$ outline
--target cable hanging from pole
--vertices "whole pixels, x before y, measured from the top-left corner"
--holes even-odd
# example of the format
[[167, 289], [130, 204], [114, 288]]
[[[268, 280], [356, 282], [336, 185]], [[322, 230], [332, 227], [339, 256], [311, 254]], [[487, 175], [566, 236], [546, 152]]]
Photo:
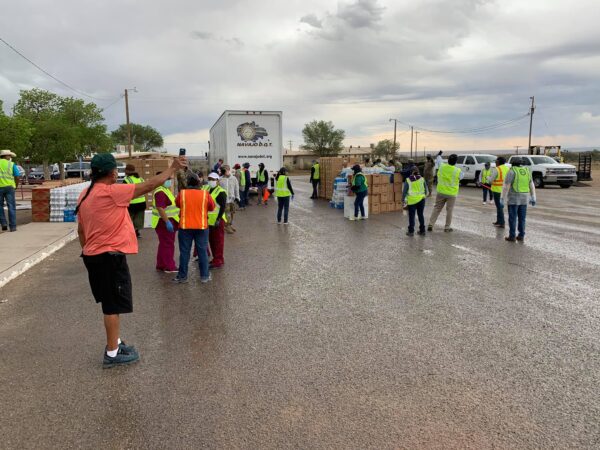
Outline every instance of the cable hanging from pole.
[[513, 125], [519, 122], [528, 117], [529, 117], [530, 113], [527, 113], [523, 115], [515, 118], [492, 124], [484, 126], [467, 129], [457, 130], [437, 130], [416, 126], [399, 120], [397, 121], [405, 125], [414, 127], [415, 130], [422, 132], [440, 134], [475, 134], [494, 130]]

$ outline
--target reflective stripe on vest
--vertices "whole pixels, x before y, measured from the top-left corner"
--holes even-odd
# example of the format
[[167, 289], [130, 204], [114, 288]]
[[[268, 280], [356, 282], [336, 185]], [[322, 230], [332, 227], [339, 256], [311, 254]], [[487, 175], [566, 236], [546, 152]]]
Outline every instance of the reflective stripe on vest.
[[275, 196], [278, 197], [287, 197], [291, 196], [291, 193], [288, 187], [287, 182], [288, 177], [284, 175], [280, 175], [277, 180], [275, 188]]
[[[207, 207], [208, 205], [208, 195], [204, 193], [202, 189], [198, 190], [192, 189], [184, 189], [180, 191], [180, 222], [179, 220], [180, 229], [206, 229], [208, 225]], [[189, 215], [191, 215], [188, 206], [195, 208], [199, 208], [201, 212], [200, 217], [200, 223], [189, 223], [190, 219]], [[199, 196], [201, 198], [201, 202], [193, 201], [195, 196], [196, 200]], [[192, 198], [192, 205], [187, 205], [190, 201], [188, 197]], [[196, 195], [201, 192], [201, 196]]]
[[495, 180], [493, 181], [491, 190], [494, 192], [501, 193], [503, 184], [509, 169], [506, 165], [503, 164], [503, 165], [496, 167], [497, 171], [497, 175]]
[[407, 180], [408, 186], [408, 191], [406, 199], [408, 205], [412, 205], [416, 204], [425, 199], [425, 185], [424, 178], [420, 178], [412, 182], [409, 177]]
[[152, 228], [156, 228], [158, 224], [161, 219], [161, 217], [156, 206], [156, 193], [163, 192], [167, 197], [172, 204], [164, 208], [166, 216], [170, 219], [173, 218], [177, 223], [180, 220], [179, 215], [180, 210], [175, 204], [175, 197], [172, 192], [163, 186], [159, 186], [153, 193], [152, 214], [152, 220], [151, 222]]
[[[215, 203], [215, 209], [208, 212], [208, 222], [209, 226], [214, 226], [220, 211], [220, 206], [218, 202], [217, 203], [217, 198], [220, 193], [224, 193], [227, 194], [225, 190], [218, 185], [210, 194], [213, 199]], [[221, 218], [226, 224], [227, 220], [224, 214]]]
[[[133, 176], [129, 176], [124, 179], [126, 184], [139, 184], [144, 182], [144, 179]], [[144, 195], [140, 196], [131, 200], [130, 204], [134, 204], [145, 203], [146, 199]]]
[[240, 187], [245, 187], [246, 185], [246, 169], [244, 168], [241, 169], [240, 183]]
[[438, 174], [437, 175], [438, 179], [437, 190], [438, 193], [450, 196], [457, 196], [459, 191], [459, 187], [460, 175], [461, 170], [457, 167], [446, 164], [442, 164], [438, 170]]
[[529, 193], [530, 191], [531, 174], [528, 168], [524, 167], [513, 167], [512, 170], [514, 174], [514, 179], [512, 184], [512, 188], [515, 192], [520, 193]]
[[368, 183], [367, 179], [365, 175], [361, 173], [358, 173], [353, 177], [352, 184], [354, 186], [356, 185], [356, 181], [358, 177], [358, 175], [362, 176], [364, 179], [364, 184], [368, 189]]
[[266, 181], [264, 170], [264, 169], [261, 171], [259, 170], [257, 174], [257, 182], [262, 183], [266, 182]]
[[16, 185], [13, 172], [14, 170], [14, 164], [13, 162], [3, 158], [0, 158], [0, 187], [11, 187], [16, 188]]
[[314, 170], [313, 180], [320, 180], [320, 165], [319, 163], [315, 163], [313, 166]]

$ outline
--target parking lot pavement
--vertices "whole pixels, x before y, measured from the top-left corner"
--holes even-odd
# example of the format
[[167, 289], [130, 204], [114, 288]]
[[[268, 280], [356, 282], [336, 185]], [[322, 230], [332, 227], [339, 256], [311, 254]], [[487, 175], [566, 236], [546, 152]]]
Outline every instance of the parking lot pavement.
[[0, 309], [0, 399], [0, 431], [3, 447], [154, 448], [597, 448], [600, 439], [598, 386], [600, 381], [600, 279], [600, 214], [597, 188], [547, 189], [538, 192], [538, 207], [529, 212], [526, 244], [508, 244], [493, 226], [494, 207], [481, 205], [479, 189], [464, 188], [455, 211], [454, 233], [435, 232], [425, 237], [406, 238], [406, 214], [388, 213], [360, 222], [346, 221], [323, 201], [311, 201], [308, 183], [293, 179], [296, 195], [288, 227], [275, 224], [275, 205], [250, 207], [236, 216], [237, 233], [226, 237], [226, 265], [207, 286], [199, 284], [195, 267], [188, 285], [172, 285], [169, 276], [154, 271], [156, 240], [151, 230], [144, 230], [139, 254], [129, 258], [134, 284], [134, 313], [123, 318], [123, 337], [140, 348], [141, 360], [137, 365], [102, 371], [101, 360], [104, 339], [99, 308], [93, 303], [77, 244], [73, 242], [2, 289]]

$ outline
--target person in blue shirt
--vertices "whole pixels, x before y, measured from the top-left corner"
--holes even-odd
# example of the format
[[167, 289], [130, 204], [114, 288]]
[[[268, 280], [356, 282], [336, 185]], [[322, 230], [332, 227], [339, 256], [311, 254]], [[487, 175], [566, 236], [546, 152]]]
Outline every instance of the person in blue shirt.
[[[0, 151], [0, 222], [2, 231], [7, 231], [10, 226], [10, 231], [13, 232], [17, 230], [16, 217], [16, 197], [15, 193], [19, 182], [20, 172], [18, 166], [11, 160], [17, 156], [11, 151], [6, 149]], [[5, 199], [8, 209], [8, 223], [4, 213], [4, 207]]]

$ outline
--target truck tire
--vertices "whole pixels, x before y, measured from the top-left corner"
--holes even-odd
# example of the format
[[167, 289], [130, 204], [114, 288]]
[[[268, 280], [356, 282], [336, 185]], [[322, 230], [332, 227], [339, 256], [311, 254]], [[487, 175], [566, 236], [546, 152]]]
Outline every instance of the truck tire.
[[460, 185], [462, 186], [466, 186], [468, 184], [469, 180], [462, 179], [461, 181], [460, 179]]
[[560, 184], [559, 186], [564, 189], [567, 189], [571, 187], [571, 184]]
[[544, 187], [543, 178], [541, 174], [539, 173], [534, 173], [532, 177], [533, 179], [534, 186], [537, 188], [542, 188]]

